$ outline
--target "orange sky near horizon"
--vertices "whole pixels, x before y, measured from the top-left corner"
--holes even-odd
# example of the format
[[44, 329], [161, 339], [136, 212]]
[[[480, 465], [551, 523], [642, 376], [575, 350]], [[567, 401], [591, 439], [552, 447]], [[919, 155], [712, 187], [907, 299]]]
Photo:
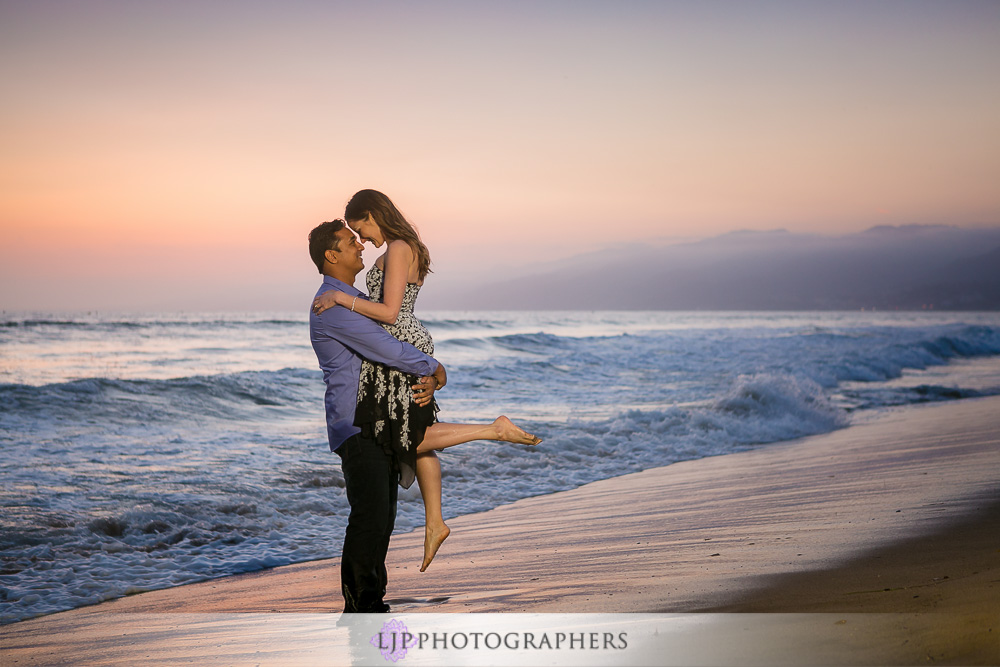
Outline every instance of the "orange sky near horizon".
[[618, 243], [711, 236], [736, 229], [785, 229], [832, 234], [855, 232], [880, 223], [1000, 226], [1000, 4], [991, 2], [773, 3], [407, 3], [370, 4], [298, 2], [16, 2], [0, 1], [0, 73], [5, 99], [0, 108], [0, 309], [295, 308], [316, 282], [303, 239], [314, 223], [341, 215], [346, 198], [362, 186], [384, 190], [418, 226], [436, 261], [435, 280], [468, 280]]

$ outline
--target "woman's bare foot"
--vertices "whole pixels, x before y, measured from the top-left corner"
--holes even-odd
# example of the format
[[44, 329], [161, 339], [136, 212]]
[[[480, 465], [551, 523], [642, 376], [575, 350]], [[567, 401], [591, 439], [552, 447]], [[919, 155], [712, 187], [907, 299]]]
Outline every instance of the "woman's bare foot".
[[433, 529], [429, 526], [425, 526], [424, 556], [422, 564], [420, 568], [420, 572], [424, 572], [427, 568], [435, 556], [440, 546], [450, 533], [450, 529], [446, 525], [442, 523], [440, 527]]
[[526, 432], [512, 423], [506, 416], [499, 416], [493, 423], [497, 433], [499, 440], [513, 443], [529, 445], [538, 445], [542, 440], [535, 436]]

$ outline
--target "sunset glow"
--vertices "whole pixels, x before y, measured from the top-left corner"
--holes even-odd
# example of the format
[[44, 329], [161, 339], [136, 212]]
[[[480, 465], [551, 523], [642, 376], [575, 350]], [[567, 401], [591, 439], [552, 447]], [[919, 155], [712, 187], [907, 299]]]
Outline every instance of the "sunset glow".
[[3, 309], [170, 308], [299, 308], [316, 279], [303, 240], [314, 223], [342, 215], [346, 198], [363, 186], [383, 189], [418, 226], [436, 261], [435, 280], [447, 281], [596, 249], [613, 237], [625, 245], [657, 239], [701, 238], [736, 229], [785, 229], [837, 235], [884, 223], [1000, 226], [1000, 5], [991, 2], [777, 3], [439, 3], [399, 4], [218, 2], [4, 2], [0, 3], [0, 68], [5, 100], [0, 111], [0, 303]]

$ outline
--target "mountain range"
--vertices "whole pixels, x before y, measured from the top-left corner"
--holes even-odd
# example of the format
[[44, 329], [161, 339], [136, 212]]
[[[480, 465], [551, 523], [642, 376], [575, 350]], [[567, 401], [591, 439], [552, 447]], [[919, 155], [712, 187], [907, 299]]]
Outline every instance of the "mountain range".
[[840, 310], [877, 309], [1000, 310], [1000, 228], [963, 228], [941, 225], [876, 226], [863, 232], [840, 236], [771, 231], [738, 231], [696, 242], [668, 245], [617, 246], [564, 260], [529, 275], [436, 293], [434, 306], [457, 309], [684, 310]]

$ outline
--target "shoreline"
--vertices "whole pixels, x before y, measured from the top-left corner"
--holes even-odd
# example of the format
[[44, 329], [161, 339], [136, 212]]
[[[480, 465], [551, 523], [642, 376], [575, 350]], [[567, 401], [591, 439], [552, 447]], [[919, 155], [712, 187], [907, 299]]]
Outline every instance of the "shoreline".
[[[848, 560], [823, 569], [773, 575], [763, 578], [759, 587], [743, 591], [728, 602], [693, 611], [717, 613], [896, 613], [903, 609], [909, 613], [945, 612], [951, 613], [994, 604], [1000, 614], [1000, 521], [1000, 498], [984, 498], [983, 503], [936, 531], [883, 545]], [[980, 554], [996, 555], [998, 567], [984, 567]]]
[[[726, 455], [692, 460], [596, 482], [564, 492], [525, 499], [495, 509], [449, 520], [453, 532], [426, 573], [418, 573], [423, 531], [394, 536], [390, 547], [388, 600], [395, 613], [710, 613], [805, 612], [935, 614], [935, 632], [914, 633], [900, 626], [898, 637], [882, 637], [910, 660], [989, 664], [1000, 661], [1000, 614], [994, 601], [1000, 597], [1000, 479], [1000, 396], [903, 407], [846, 429]], [[329, 558], [145, 593], [0, 626], [0, 644], [15, 664], [39, 664], [110, 640], [106, 627], [118, 619], [167, 614], [335, 613], [341, 609], [338, 560]]]

